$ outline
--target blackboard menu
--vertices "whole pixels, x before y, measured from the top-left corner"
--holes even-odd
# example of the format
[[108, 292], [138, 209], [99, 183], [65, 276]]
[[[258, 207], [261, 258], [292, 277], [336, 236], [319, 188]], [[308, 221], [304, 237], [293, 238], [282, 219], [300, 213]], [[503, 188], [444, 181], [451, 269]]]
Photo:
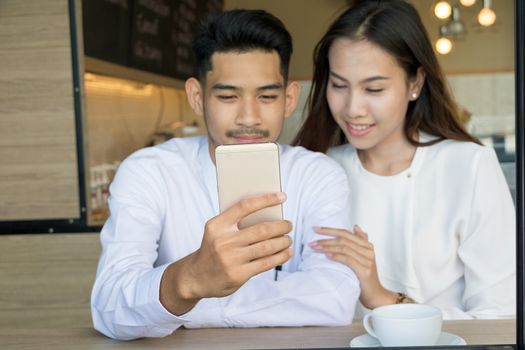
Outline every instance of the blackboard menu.
[[164, 57], [163, 45], [168, 38], [170, 27], [170, 20], [171, 8], [169, 0], [135, 0], [133, 7], [130, 46], [130, 65], [133, 67], [150, 71], [157, 73], [162, 73], [162, 68]]
[[84, 49], [86, 55], [97, 58], [124, 65], [128, 65], [129, 37], [130, 39], [131, 0], [82, 0], [82, 6]]
[[194, 66], [191, 45], [192, 38], [201, 21], [209, 15], [221, 11], [223, 6], [223, 0], [82, 0], [83, 16], [83, 26], [85, 55], [127, 66], [181, 79], [185, 79], [193, 74]]

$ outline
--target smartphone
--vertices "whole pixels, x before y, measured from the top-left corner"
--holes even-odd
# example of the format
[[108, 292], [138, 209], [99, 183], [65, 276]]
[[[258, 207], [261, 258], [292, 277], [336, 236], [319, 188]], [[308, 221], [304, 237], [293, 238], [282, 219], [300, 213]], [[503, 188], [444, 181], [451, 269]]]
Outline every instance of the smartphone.
[[[220, 211], [223, 212], [241, 199], [257, 195], [281, 191], [279, 152], [278, 145], [274, 143], [256, 143], [252, 144], [219, 145], [215, 150], [219, 203]], [[283, 220], [283, 213], [282, 204], [271, 207], [265, 208], [249, 215], [238, 223], [240, 229], [262, 222], [279, 220]]]

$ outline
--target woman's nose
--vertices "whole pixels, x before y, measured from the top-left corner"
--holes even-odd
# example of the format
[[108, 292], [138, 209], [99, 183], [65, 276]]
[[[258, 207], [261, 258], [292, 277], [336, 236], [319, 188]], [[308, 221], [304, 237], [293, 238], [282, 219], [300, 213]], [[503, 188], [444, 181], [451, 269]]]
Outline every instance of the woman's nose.
[[346, 106], [345, 105], [346, 113], [347, 117], [352, 118], [356, 118], [361, 117], [366, 115], [366, 102], [365, 97], [358, 93], [351, 93], [347, 99]]

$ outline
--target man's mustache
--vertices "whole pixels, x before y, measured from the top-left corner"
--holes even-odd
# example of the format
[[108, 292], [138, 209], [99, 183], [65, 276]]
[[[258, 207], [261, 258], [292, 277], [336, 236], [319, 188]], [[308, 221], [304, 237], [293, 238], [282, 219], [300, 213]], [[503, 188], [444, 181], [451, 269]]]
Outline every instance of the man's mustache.
[[251, 128], [242, 128], [234, 130], [229, 130], [226, 132], [226, 136], [231, 138], [232, 137], [244, 136], [246, 135], [262, 137], [269, 137], [270, 133], [268, 130], [265, 130], [257, 128], [249, 127]]

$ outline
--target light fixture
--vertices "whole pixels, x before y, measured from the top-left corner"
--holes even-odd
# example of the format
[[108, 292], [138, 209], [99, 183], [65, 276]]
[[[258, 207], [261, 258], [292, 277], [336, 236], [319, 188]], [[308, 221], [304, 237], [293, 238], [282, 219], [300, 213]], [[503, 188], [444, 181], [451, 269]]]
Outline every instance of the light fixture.
[[440, 54], [445, 55], [451, 52], [453, 45], [452, 41], [447, 37], [447, 30], [448, 30], [446, 25], [442, 25], [441, 27], [440, 25], [440, 36], [437, 41], [436, 40], [435, 47], [436, 51]]
[[440, 19], [444, 19], [448, 18], [451, 14], [452, 12], [452, 8], [450, 4], [446, 1], [439, 1], [435, 4], [434, 9], [434, 13], [436, 17]]
[[490, 26], [495, 23], [496, 18], [496, 14], [492, 8], [491, 7], [491, 0], [482, 0], [482, 8], [478, 15], [478, 21], [482, 26], [486, 26], [486, 27]]
[[[436, 52], [445, 55], [451, 52], [454, 46], [454, 41], [464, 39], [467, 33], [467, 27], [460, 18], [460, 12], [463, 10], [469, 12], [468, 10], [459, 6], [469, 7], [478, 2], [475, 0], [458, 0], [450, 1], [440, 0], [438, 1], [433, 1], [432, 9], [435, 16], [439, 19], [450, 19], [444, 24], [439, 24], [439, 36], [434, 44]], [[481, 10], [477, 15], [478, 23], [486, 27], [493, 25], [496, 20], [496, 14], [492, 7], [492, 0], [481, 0]]]
[[440, 34], [447, 36], [451, 36], [455, 39], [460, 40], [464, 38], [466, 33], [466, 28], [464, 24], [460, 18], [460, 11], [458, 6], [454, 6], [452, 10], [452, 17], [450, 21], [445, 25], [445, 28], [440, 28]]
[[453, 45], [452, 41], [449, 39], [445, 37], [441, 37], [436, 41], [435, 46], [437, 52], [443, 55], [445, 55], [451, 52]]
[[92, 92], [103, 95], [121, 95], [144, 96], [149, 96], [153, 94], [155, 88], [150, 84], [146, 84], [107, 76], [86, 72], [84, 75], [84, 79], [86, 90]]
[[475, 4], [476, 0], [460, 0], [461, 5], [466, 6], [464, 7], [469, 7]]

